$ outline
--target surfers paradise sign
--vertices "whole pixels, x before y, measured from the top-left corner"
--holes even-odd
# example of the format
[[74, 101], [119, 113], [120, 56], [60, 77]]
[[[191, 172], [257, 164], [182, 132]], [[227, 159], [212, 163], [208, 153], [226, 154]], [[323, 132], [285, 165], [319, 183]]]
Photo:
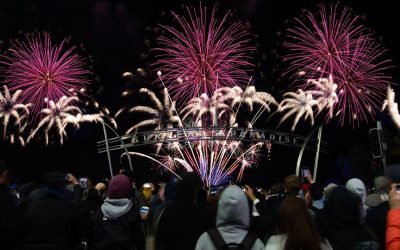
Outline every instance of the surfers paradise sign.
[[[123, 149], [125, 143], [125, 147], [129, 148], [162, 143], [185, 142], [193, 142], [202, 140], [221, 141], [230, 141], [253, 142], [253, 143], [262, 142], [294, 147], [302, 147], [306, 139], [306, 137], [290, 133], [286, 133], [278, 131], [267, 130], [236, 127], [192, 127], [188, 128], [174, 128], [158, 130], [147, 131], [135, 133], [109, 139], [108, 140], [110, 151]], [[305, 148], [311, 150], [316, 150], [318, 141], [315, 139], [309, 139]], [[98, 142], [98, 152], [103, 153], [107, 151], [105, 140]], [[326, 152], [327, 148], [327, 142], [321, 142], [321, 152]]]

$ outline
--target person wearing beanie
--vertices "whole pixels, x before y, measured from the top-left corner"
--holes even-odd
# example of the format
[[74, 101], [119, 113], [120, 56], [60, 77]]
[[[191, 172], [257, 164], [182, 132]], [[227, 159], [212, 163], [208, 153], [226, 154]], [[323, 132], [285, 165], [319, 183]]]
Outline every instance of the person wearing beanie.
[[93, 240], [92, 245], [94, 250], [109, 249], [116, 249], [120, 250], [129, 249], [144, 249], [144, 234], [142, 222], [138, 211], [133, 208], [133, 204], [131, 199], [129, 199], [132, 189], [130, 179], [124, 175], [120, 174], [113, 177], [109, 182], [107, 198], [104, 201], [101, 207], [92, 217], [94, 227], [93, 230]]

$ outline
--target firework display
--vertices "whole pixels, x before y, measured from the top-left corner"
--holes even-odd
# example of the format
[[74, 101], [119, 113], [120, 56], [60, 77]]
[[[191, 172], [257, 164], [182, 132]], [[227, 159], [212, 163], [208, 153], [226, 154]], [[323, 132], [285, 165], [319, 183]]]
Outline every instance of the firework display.
[[380, 107], [385, 95], [384, 91], [391, 79], [385, 72], [390, 65], [388, 60], [382, 58], [385, 49], [373, 39], [372, 35], [368, 33], [366, 28], [357, 22], [358, 17], [353, 17], [349, 9], [341, 9], [336, 5], [330, 7], [321, 6], [318, 16], [307, 11], [307, 21], [303, 22], [297, 19], [298, 26], [288, 29], [288, 40], [285, 44], [289, 52], [285, 59], [289, 64], [286, 74], [301, 79], [295, 83], [303, 89], [308, 89], [309, 85], [307, 81], [300, 81], [304, 79], [333, 78], [337, 98], [327, 117], [327, 122], [334, 116], [338, 116], [341, 124], [350, 124], [355, 127], [374, 118]]
[[[319, 125], [318, 146], [319, 151], [321, 139], [322, 124], [337, 120], [341, 126], [350, 125], [353, 129], [374, 120], [381, 107], [388, 110], [395, 124], [400, 128], [400, 116], [387, 69], [391, 67], [390, 61], [384, 58], [386, 51], [375, 39], [371, 31], [359, 22], [359, 18], [351, 13], [350, 8], [342, 8], [337, 5], [319, 7], [319, 13], [306, 11], [305, 19], [296, 19], [294, 27], [288, 28], [284, 48], [282, 79], [287, 80], [289, 88], [282, 92], [279, 86], [260, 86], [264, 79], [258, 70], [262, 68], [253, 57], [260, 47], [258, 41], [253, 41], [249, 27], [243, 23], [232, 19], [233, 13], [228, 11], [221, 16], [216, 6], [211, 8], [187, 6], [181, 15], [172, 11], [174, 24], [161, 24], [155, 43], [150, 50], [154, 60], [135, 71], [128, 67], [118, 72], [124, 84], [112, 87], [121, 92], [119, 98], [128, 100], [122, 106], [115, 102], [109, 109], [98, 102], [91, 93], [89, 76], [94, 67], [89, 69], [84, 58], [77, 53], [76, 47], [68, 47], [69, 39], [64, 39], [58, 44], [52, 40], [49, 33], [28, 34], [22, 39], [12, 41], [8, 49], [0, 57], [0, 78], [2, 82], [0, 94], [0, 129], [1, 140], [10, 144], [24, 145], [33, 141], [61, 145], [84, 123], [102, 123], [110, 167], [111, 163], [109, 140], [115, 150], [125, 149], [123, 156], [139, 156], [156, 163], [158, 169], [179, 177], [186, 172], [196, 172], [206, 187], [217, 186], [232, 181], [241, 181], [247, 168], [256, 167], [261, 157], [270, 159], [272, 143], [276, 143], [272, 137], [278, 137], [281, 144], [293, 137], [293, 144], [302, 144], [300, 136], [284, 137], [281, 132], [267, 134], [260, 131], [262, 125], [269, 132], [271, 127], [294, 131], [315, 130]], [[134, 137], [139, 134], [144, 138], [138, 153], [132, 149]], [[105, 123], [118, 137], [108, 139]], [[101, 78], [93, 77], [94, 81], [101, 82]], [[308, 136], [304, 141], [304, 149], [308, 141]], [[116, 97], [113, 92], [106, 97]], [[120, 141], [123, 145], [114, 145]]]
[[64, 49], [66, 41], [65, 39], [58, 45], [54, 45], [51, 40], [49, 34], [41, 35], [39, 33], [32, 35], [27, 35], [25, 41], [18, 41], [12, 44], [8, 54], [2, 58], [1, 62], [2, 68], [2, 73], [5, 78], [5, 82], [11, 91], [22, 90], [23, 92], [20, 98], [20, 102], [26, 104], [32, 103], [31, 113], [34, 118], [38, 117], [42, 109], [46, 107], [45, 98], [52, 100], [57, 100], [63, 96], [72, 96], [74, 91], [77, 91], [88, 84], [87, 76], [89, 71], [84, 68], [83, 59], [74, 53], [74, 48]]
[[0, 93], [0, 118], [2, 122], [2, 139], [8, 141], [12, 144], [16, 142], [23, 146], [31, 141], [36, 137], [40, 137], [39, 132], [43, 130], [44, 141], [47, 146], [50, 142], [49, 138], [52, 138], [51, 142], [57, 143], [62, 145], [67, 135], [66, 128], [68, 124], [72, 124], [75, 128], [79, 128], [79, 124], [85, 122], [101, 122], [105, 120], [117, 127], [116, 122], [106, 107], [100, 107], [97, 101], [86, 101], [86, 110], [93, 106], [91, 113], [82, 112], [82, 102], [86, 97], [85, 88], [89, 83], [87, 76], [89, 72], [84, 66], [84, 60], [76, 54], [73, 47], [65, 51], [66, 38], [58, 45], [53, 45], [49, 33], [36, 33], [32, 35], [27, 35], [24, 40], [15, 41], [5, 56], [0, 57], [1, 73], [5, 80], [4, 93]]
[[159, 47], [154, 49], [157, 61], [153, 65], [156, 69], [162, 71], [164, 81], [167, 85], [173, 99], [180, 102], [184, 102], [194, 97], [197, 97], [204, 93], [210, 97], [217, 88], [226, 86], [231, 87], [237, 86], [244, 87], [249, 77], [247, 70], [253, 66], [250, 60], [249, 52], [256, 49], [250, 44], [249, 35], [240, 22], [235, 22], [231, 25], [228, 21], [229, 12], [219, 21], [216, 16], [216, 10], [214, 7], [210, 15], [206, 7], [199, 6], [199, 10], [187, 7], [187, 16], [183, 16], [173, 13], [179, 27], [165, 26], [161, 26], [167, 31], [165, 35], [159, 37]]
[[[145, 113], [149, 118], [141, 121], [129, 128], [127, 134], [150, 126], [156, 131], [159, 143], [156, 144], [156, 157], [146, 156], [146, 158], [153, 160], [159, 166], [177, 175], [182, 172], [196, 172], [206, 186], [219, 185], [233, 179], [235, 174], [238, 181], [243, 177], [243, 172], [247, 168], [256, 166], [260, 149], [265, 143], [251, 143], [228, 140], [231, 132], [230, 127], [237, 126], [236, 116], [241, 107], [250, 108], [253, 115], [248, 123], [249, 129], [265, 110], [271, 111], [270, 104], [277, 106], [275, 99], [267, 92], [257, 92], [253, 86], [249, 86], [244, 90], [237, 86], [232, 88], [226, 87], [215, 90], [210, 98], [205, 92], [199, 97], [191, 98], [183, 108], [176, 110], [175, 103], [166, 88], [162, 92], [163, 97], [161, 101], [154, 92], [147, 89], [140, 89], [139, 93], [147, 97], [154, 107], [138, 105], [130, 108], [123, 108], [124, 111]], [[164, 129], [180, 128], [189, 129], [199, 127], [200, 131], [193, 141], [193, 135], [184, 132], [185, 140], [178, 142], [169, 142], [173, 137], [172, 131]], [[221, 139], [213, 139], [213, 134], [207, 128], [217, 126], [227, 128], [217, 136]], [[270, 151], [270, 143], [266, 148]], [[124, 113], [120, 109], [119, 114]]]

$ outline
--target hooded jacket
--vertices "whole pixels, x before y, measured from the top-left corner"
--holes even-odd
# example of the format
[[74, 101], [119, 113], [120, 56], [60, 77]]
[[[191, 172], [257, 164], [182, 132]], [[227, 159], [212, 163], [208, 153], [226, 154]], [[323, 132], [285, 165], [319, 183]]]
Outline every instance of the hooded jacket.
[[114, 250], [127, 250], [136, 249], [134, 250], [144, 249], [144, 232], [142, 222], [138, 211], [133, 208], [133, 202], [128, 198], [131, 189], [129, 180], [126, 176], [120, 175], [116, 175], [110, 182], [108, 190], [108, 195], [100, 209], [91, 216], [93, 224], [92, 245], [93, 250], [107, 249]]
[[[236, 186], [231, 186], [226, 189], [223, 192], [218, 203], [218, 207], [216, 221], [217, 228], [226, 243], [241, 243], [247, 234], [250, 223], [250, 214], [248, 202], [243, 190]], [[197, 241], [196, 250], [212, 250], [216, 249], [208, 233], [203, 233]], [[253, 245], [252, 250], [258, 250], [265, 249], [265, 247], [260, 239], [257, 239]]]
[[175, 195], [175, 200], [166, 203], [165, 208], [160, 218], [156, 234], [157, 235], [156, 239], [157, 249], [161, 250], [181, 250], [194, 249], [197, 240], [200, 235], [211, 226], [208, 219], [205, 208], [194, 202], [195, 198], [195, 190], [201, 183], [196, 174], [187, 174], [182, 177], [182, 180], [176, 183]]
[[128, 212], [132, 209], [132, 202], [131, 200], [126, 198], [122, 199], [112, 199], [106, 198], [104, 201], [103, 205], [101, 206], [101, 210], [104, 216], [111, 219], [116, 219], [120, 217]]
[[327, 222], [329, 226], [329, 240], [334, 250], [375, 249], [379, 249], [379, 246], [370, 230], [365, 227], [361, 224], [360, 213], [361, 200], [359, 196], [343, 187], [336, 187], [329, 195], [324, 209], [326, 214]]
[[353, 179], [348, 180], [346, 184], [346, 188], [350, 191], [356, 194], [361, 198], [362, 204], [362, 208], [361, 219], [364, 220], [368, 206], [365, 204], [366, 200], [366, 189], [364, 184], [361, 180], [356, 178], [351, 178]]

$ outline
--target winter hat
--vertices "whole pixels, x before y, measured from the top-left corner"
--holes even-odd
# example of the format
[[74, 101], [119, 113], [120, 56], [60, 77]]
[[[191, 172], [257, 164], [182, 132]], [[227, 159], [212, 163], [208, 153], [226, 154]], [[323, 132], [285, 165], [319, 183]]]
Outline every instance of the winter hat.
[[110, 180], [108, 190], [108, 198], [111, 199], [118, 199], [129, 198], [131, 194], [132, 186], [131, 188], [130, 180], [127, 176], [120, 174], [115, 176]]

